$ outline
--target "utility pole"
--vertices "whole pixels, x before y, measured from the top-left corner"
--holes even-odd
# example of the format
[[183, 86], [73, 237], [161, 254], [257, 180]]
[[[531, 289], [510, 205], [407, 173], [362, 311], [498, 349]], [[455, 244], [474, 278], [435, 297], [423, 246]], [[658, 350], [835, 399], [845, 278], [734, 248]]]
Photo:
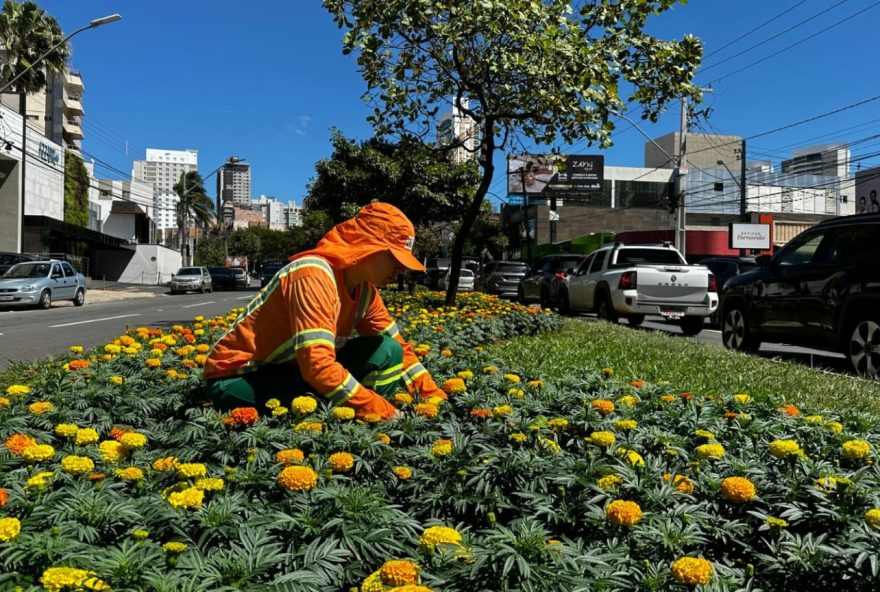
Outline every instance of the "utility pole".
[[[741, 143], [740, 158], [741, 163], [740, 178], [740, 216], [742, 222], [748, 222], [747, 205], [746, 165], [746, 141], [744, 138]], [[740, 256], [746, 256], [746, 249], [740, 249]]]
[[523, 211], [525, 230], [527, 260], [531, 261], [532, 258], [531, 253], [530, 226], [529, 225], [529, 214], [528, 195], [526, 189], [526, 183], [525, 179], [526, 171], [526, 164], [521, 165], [520, 172], [523, 200]]
[[679, 147], [679, 154], [677, 170], [675, 177], [675, 189], [678, 202], [677, 204], [676, 239], [676, 246], [684, 257], [686, 254], [686, 227], [685, 210], [686, 178], [688, 170], [686, 157], [688, 122], [688, 110], [686, 97], [681, 97], [681, 104], [680, 126]]

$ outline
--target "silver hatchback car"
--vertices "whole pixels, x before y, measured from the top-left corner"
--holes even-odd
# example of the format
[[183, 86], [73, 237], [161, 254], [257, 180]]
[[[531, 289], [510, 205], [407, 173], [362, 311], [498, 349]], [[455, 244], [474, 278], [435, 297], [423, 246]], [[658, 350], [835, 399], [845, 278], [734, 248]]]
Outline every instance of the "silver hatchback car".
[[206, 267], [181, 267], [172, 278], [170, 282], [170, 288], [171, 294], [185, 293], [189, 291], [208, 292], [213, 292], [213, 288], [210, 273]]
[[19, 263], [10, 268], [0, 279], [0, 306], [38, 306], [44, 309], [50, 308], [53, 300], [71, 300], [77, 306], [81, 306], [85, 303], [86, 287], [85, 277], [76, 271], [67, 261], [53, 260], [43, 260]]

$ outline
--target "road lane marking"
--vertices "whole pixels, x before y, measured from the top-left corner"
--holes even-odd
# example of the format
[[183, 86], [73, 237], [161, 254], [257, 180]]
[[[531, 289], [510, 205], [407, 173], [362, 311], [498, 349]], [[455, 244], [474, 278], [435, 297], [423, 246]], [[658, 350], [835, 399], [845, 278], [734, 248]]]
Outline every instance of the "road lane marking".
[[243, 300], [250, 299], [253, 297], [251, 296], [242, 296], [244, 297], [239, 297], [235, 299], [237, 300]]
[[88, 323], [99, 322], [103, 321], [112, 320], [137, 316], [141, 316], [140, 312], [139, 313], [131, 314], [102, 318], [69, 323], [53, 325], [48, 328], [56, 328], [65, 327], [83, 324]]
[[207, 301], [209, 302], [198, 303], [184, 306], [181, 308], [187, 308], [199, 306], [202, 306], [215, 303], [215, 301]]

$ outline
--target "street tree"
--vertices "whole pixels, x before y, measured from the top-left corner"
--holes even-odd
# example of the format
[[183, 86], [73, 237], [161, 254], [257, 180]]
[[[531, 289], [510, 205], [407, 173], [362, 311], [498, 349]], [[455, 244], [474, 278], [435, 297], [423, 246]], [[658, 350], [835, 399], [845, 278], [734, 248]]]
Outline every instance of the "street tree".
[[358, 209], [376, 199], [395, 205], [407, 214], [416, 226], [431, 222], [457, 220], [473, 197], [480, 180], [479, 169], [475, 163], [452, 164], [444, 155], [412, 137], [405, 135], [397, 142], [374, 138], [361, 142], [346, 138], [340, 131], [334, 129], [331, 140], [333, 152], [330, 158], [319, 161], [316, 165], [316, 176], [309, 185], [304, 204], [305, 209], [325, 211], [335, 223], [354, 216]]
[[[479, 130], [478, 162], [482, 169], [480, 183], [465, 211], [453, 247], [452, 275], [446, 297], [447, 303], [454, 303], [465, 242], [495, 175], [493, 154], [525, 139], [549, 146], [560, 139], [568, 143], [584, 139], [609, 147], [617, 113], [622, 114], [631, 102], [641, 111], [641, 117], [655, 122], [669, 102], [685, 95], [699, 101], [700, 90], [692, 81], [702, 53], [701, 41], [689, 35], [667, 42], [645, 32], [649, 17], [668, 11], [678, 0], [482, 0], [464, 3], [460, 0], [322, 0], [339, 27], [344, 30], [343, 54], [355, 53], [359, 70], [369, 88], [364, 97], [374, 108], [369, 120], [378, 136], [428, 137], [440, 110], [454, 105], [463, 116], [471, 119]], [[458, 141], [448, 146], [467, 148], [466, 142]]]
[[208, 228], [214, 219], [214, 202], [207, 194], [202, 177], [197, 171], [188, 171], [181, 174], [180, 180], [172, 187], [179, 200], [176, 206], [177, 221], [181, 239], [181, 253], [186, 264], [185, 250], [189, 220], [193, 219], [201, 228]]

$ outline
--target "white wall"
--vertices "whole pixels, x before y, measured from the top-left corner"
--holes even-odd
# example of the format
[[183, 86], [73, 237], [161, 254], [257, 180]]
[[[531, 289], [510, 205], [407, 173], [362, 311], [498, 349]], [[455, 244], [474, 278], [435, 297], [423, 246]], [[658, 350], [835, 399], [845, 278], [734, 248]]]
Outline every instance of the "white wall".
[[171, 280], [171, 276], [182, 266], [182, 260], [180, 252], [160, 245], [139, 244], [133, 256], [119, 276], [118, 281], [122, 282], [155, 285], [164, 284]]

